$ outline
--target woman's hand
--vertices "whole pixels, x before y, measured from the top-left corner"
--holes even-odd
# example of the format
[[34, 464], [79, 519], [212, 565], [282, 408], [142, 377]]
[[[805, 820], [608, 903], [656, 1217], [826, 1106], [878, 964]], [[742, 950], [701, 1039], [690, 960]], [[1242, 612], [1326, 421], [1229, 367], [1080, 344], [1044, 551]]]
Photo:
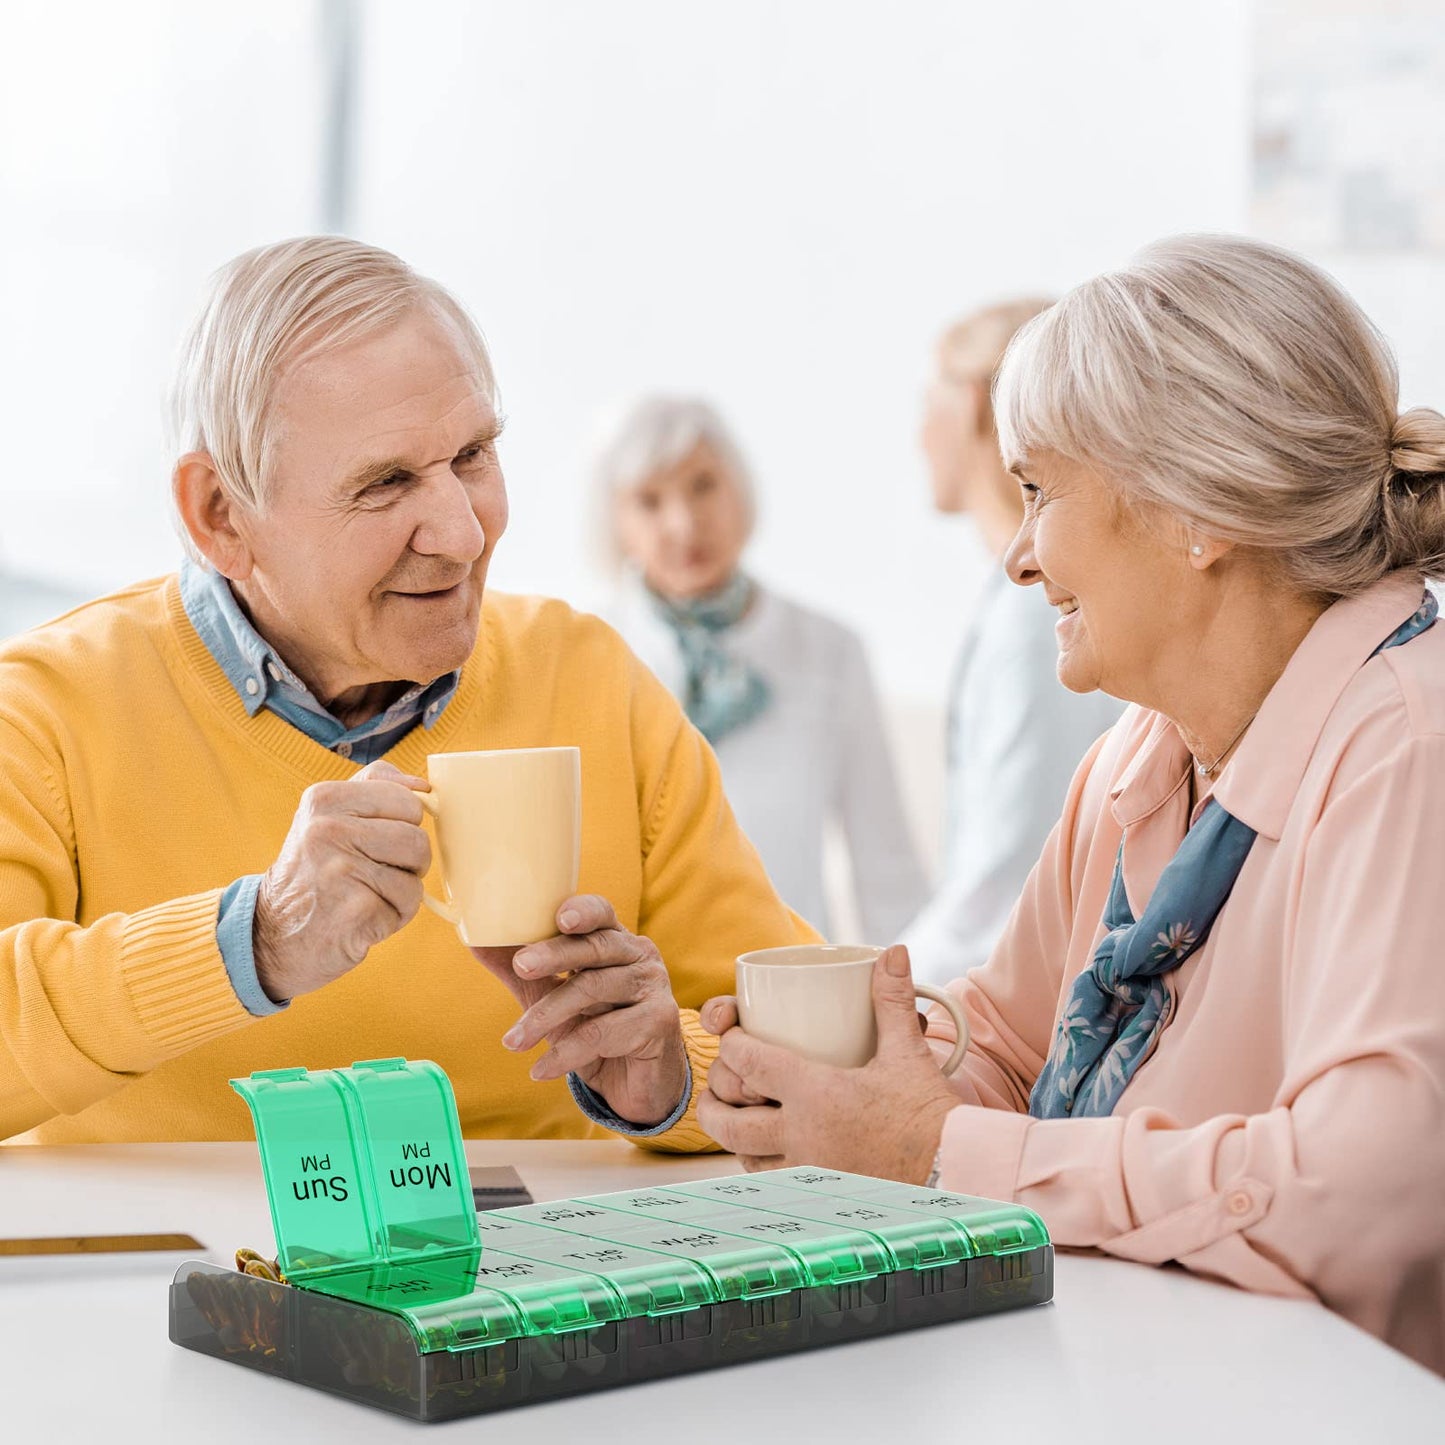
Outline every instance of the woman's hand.
[[698, 1101], [698, 1123], [723, 1147], [738, 1155], [748, 1171], [806, 1164], [916, 1183], [927, 1181], [947, 1113], [960, 1102], [941, 1073], [936, 1056], [919, 1031], [909, 959], [905, 947], [895, 945], [882, 955], [873, 969], [873, 995], [879, 1040], [876, 1056], [861, 1068], [845, 1069], [808, 1061], [785, 1049], [754, 1039], [737, 1026], [736, 1000], [729, 996], [711, 999], [701, 1012], [702, 1025], [720, 1036], [719, 1057], [709, 1071], [708, 1089]]
[[573, 1072], [622, 1119], [644, 1128], [664, 1121], [681, 1102], [688, 1076], [688, 1063], [669, 974], [653, 942], [622, 928], [609, 901], [596, 895], [579, 895], [564, 901], [557, 914], [559, 936], [518, 949], [472, 949], [474, 956], [509, 988], [525, 1011], [502, 1039], [505, 1048], [523, 1052], [546, 1040], [550, 1047], [530, 1068], [533, 1080], [556, 1079]]

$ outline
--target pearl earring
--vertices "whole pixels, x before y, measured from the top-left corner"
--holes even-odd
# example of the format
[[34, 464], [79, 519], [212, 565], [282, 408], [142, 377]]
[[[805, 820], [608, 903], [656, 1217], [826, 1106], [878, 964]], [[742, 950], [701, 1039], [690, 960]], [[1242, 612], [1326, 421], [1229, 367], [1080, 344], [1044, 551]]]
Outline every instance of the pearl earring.
[[1203, 556], [1205, 550], [1203, 544], [1194, 544], [1191, 548], [1191, 554], [1196, 557]]

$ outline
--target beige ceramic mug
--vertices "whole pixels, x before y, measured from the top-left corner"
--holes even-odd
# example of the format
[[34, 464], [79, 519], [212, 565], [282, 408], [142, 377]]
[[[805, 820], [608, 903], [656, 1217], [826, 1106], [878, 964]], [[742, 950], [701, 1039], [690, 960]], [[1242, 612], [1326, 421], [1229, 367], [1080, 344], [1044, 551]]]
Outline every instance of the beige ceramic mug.
[[427, 761], [432, 793], [416, 795], [436, 820], [436, 835], [446, 899], [424, 894], [424, 904], [456, 928], [463, 943], [471, 947], [519, 946], [555, 936], [557, 910], [577, 889], [580, 863], [581, 811], [580, 750], [574, 746], [433, 754]]
[[[878, 947], [802, 945], [758, 950], [738, 956], [736, 963], [736, 993], [740, 1023], [747, 1033], [766, 1042], [782, 1046], [808, 1059], [841, 1067], [857, 1067], [867, 1063], [877, 1051], [877, 1037], [872, 988], [873, 967], [884, 950]], [[915, 993], [949, 1010], [959, 1039], [942, 1068], [947, 1077], [961, 1065], [969, 1043], [969, 1029], [961, 1004], [951, 994], [926, 984], [914, 983]]]

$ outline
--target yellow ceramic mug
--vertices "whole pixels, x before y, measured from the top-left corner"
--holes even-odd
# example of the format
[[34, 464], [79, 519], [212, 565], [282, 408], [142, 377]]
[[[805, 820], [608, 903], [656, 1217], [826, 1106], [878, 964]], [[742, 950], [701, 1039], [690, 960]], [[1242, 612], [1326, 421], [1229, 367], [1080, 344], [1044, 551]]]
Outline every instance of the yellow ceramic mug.
[[580, 750], [574, 746], [433, 754], [427, 761], [431, 793], [417, 796], [434, 817], [446, 901], [425, 893], [425, 905], [455, 927], [463, 943], [471, 947], [518, 946], [555, 936], [557, 908], [577, 890], [580, 863], [581, 811]]

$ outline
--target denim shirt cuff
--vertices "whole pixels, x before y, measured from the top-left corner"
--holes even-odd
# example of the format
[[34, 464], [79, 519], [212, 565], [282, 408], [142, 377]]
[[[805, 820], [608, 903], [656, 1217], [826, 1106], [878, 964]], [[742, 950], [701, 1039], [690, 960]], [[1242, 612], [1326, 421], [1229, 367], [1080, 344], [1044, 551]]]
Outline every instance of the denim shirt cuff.
[[278, 1003], [270, 999], [260, 985], [255, 966], [253, 947], [253, 932], [255, 909], [262, 875], [249, 875], [234, 882], [223, 893], [220, 902], [216, 932], [217, 943], [231, 984], [240, 1003], [254, 1016], [269, 1016], [289, 1007], [289, 1001]]
[[681, 1099], [670, 1115], [658, 1124], [650, 1126], [637, 1126], [623, 1119], [612, 1111], [605, 1101], [574, 1074], [567, 1075], [567, 1082], [573, 1097], [581, 1111], [592, 1121], [614, 1132], [634, 1138], [646, 1138], [658, 1136], [673, 1128], [686, 1112], [692, 1096], [693, 1080], [690, 1060], [687, 1066], [687, 1077]]

